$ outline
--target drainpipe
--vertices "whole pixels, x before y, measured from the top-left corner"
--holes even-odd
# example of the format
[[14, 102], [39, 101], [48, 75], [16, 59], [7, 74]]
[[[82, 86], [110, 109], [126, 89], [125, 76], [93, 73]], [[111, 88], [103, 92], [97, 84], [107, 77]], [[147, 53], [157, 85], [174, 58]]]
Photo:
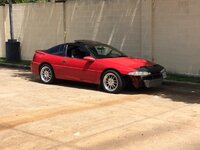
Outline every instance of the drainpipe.
[[12, 10], [12, 2], [13, 1], [9, 0], [9, 13], [10, 27], [10, 37], [12, 41], [14, 39], [13, 28], [13, 23]]
[[14, 37], [13, 23], [12, 8], [12, 2], [13, 1], [9, 0], [9, 12], [10, 28], [10, 39], [8, 39], [8, 41], [6, 43], [6, 60], [12, 62], [10, 61], [14, 61], [15, 62], [20, 60], [20, 42], [17, 42], [16, 38], [15, 40]]

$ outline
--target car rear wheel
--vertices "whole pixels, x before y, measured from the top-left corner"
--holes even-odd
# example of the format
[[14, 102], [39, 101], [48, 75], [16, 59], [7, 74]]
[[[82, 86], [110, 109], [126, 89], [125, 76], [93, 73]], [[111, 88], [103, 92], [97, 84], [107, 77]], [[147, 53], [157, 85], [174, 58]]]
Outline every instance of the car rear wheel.
[[103, 74], [101, 84], [104, 90], [105, 91], [109, 93], [118, 93], [123, 89], [124, 85], [124, 83], [122, 77], [121, 78], [120, 74], [113, 70], [109, 70], [107, 71]]
[[55, 78], [53, 70], [51, 66], [47, 64], [43, 64], [40, 68], [40, 79], [43, 83], [48, 84], [53, 82]]

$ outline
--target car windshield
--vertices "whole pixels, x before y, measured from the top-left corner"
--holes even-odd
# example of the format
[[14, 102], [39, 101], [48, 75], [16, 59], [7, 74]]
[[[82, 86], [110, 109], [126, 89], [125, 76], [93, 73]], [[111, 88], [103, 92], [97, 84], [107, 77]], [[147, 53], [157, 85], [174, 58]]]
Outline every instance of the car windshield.
[[97, 45], [90, 47], [90, 50], [93, 55], [97, 58], [110, 58], [123, 57], [127, 57], [126, 55], [115, 48], [111, 46], [104, 44], [100, 44], [98, 45]]

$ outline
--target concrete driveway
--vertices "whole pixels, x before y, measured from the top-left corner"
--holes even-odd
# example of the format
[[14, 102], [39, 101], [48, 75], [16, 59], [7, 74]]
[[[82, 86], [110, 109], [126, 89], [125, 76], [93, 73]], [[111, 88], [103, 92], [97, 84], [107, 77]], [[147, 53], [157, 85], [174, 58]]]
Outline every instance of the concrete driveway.
[[200, 87], [196, 86], [191, 86], [172, 84], [168, 84], [156, 89], [136, 90], [126, 90], [122, 93], [117, 95], [109, 94], [97, 90], [97, 86], [71, 82], [59, 81], [54, 85], [45, 85], [33, 80], [29, 71], [13, 69], [0, 68], [0, 150], [29, 150], [33, 149], [38, 150], [94, 150], [98, 149], [129, 150], [138, 150], [142, 149], [153, 150], [200, 150]]

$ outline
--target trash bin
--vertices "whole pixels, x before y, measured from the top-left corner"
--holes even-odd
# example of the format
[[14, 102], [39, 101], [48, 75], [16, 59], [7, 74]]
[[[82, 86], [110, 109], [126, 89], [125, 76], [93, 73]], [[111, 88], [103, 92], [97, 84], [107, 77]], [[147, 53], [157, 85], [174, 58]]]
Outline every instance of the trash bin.
[[20, 42], [16, 41], [18, 40], [13, 39], [9, 39], [6, 43], [6, 60], [9, 61], [20, 61]]

